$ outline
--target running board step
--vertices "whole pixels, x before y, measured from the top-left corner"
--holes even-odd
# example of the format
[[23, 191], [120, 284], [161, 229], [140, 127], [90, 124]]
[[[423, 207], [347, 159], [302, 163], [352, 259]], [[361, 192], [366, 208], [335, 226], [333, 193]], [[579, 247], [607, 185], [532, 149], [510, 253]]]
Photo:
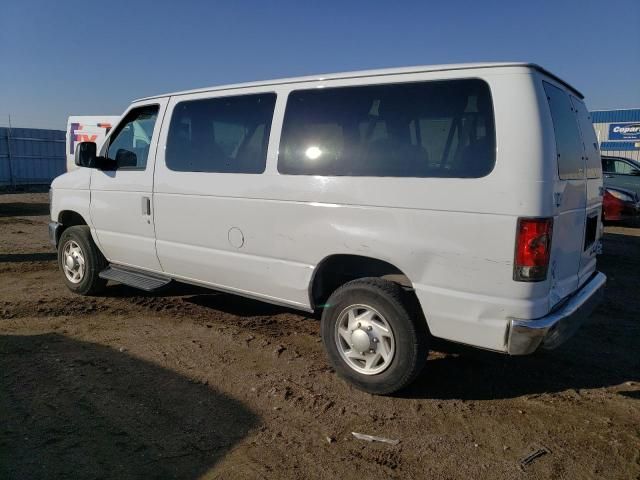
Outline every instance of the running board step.
[[149, 292], [156, 290], [168, 284], [171, 280], [170, 278], [142, 271], [111, 265], [99, 273], [99, 277], [105, 279], [115, 281], [133, 287]]

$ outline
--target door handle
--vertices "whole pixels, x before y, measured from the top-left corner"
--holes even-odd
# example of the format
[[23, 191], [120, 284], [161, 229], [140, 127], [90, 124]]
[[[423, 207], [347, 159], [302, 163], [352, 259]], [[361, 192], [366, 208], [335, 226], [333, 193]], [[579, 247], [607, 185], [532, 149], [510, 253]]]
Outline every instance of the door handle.
[[614, 176], [612, 175], [607, 175], [609, 174], [605, 175], [605, 178], [614, 178]]
[[142, 214], [145, 215], [150, 216], [151, 214], [151, 201], [149, 197], [142, 197]]
[[563, 193], [561, 192], [555, 192], [554, 194], [554, 198], [556, 206], [559, 207], [561, 206], [562, 202]]

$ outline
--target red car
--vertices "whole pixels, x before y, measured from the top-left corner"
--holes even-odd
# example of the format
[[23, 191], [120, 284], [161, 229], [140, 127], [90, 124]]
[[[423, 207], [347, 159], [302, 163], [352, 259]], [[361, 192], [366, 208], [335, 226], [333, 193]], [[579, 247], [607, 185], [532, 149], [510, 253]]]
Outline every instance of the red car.
[[640, 213], [640, 201], [636, 193], [629, 190], [609, 187], [605, 187], [605, 191], [603, 199], [603, 221], [611, 222], [612, 221], [632, 221], [636, 219]]

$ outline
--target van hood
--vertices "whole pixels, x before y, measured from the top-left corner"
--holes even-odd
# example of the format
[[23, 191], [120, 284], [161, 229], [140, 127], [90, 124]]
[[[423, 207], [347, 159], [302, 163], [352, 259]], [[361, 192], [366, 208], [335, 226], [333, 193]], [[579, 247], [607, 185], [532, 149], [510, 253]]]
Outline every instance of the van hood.
[[88, 190], [90, 186], [91, 173], [91, 169], [80, 167], [70, 172], [60, 175], [53, 180], [51, 184], [51, 189], [65, 189]]

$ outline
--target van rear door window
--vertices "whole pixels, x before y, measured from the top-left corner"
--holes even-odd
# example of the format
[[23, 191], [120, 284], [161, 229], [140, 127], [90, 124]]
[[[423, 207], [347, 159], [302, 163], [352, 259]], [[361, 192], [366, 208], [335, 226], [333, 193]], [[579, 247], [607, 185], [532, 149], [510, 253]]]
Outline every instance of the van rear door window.
[[180, 102], [174, 108], [169, 130], [165, 157], [167, 166], [170, 170], [186, 172], [262, 173], [265, 169], [269, 136], [276, 97], [274, 93], [212, 98]]
[[558, 165], [559, 179], [580, 179], [584, 178], [584, 170], [585, 166], [583, 158], [583, 150], [581, 137], [577, 122], [577, 116], [575, 111], [566, 92], [546, 82], [543, 82], [551, 114], [555, 135], [556, 149]]
[[496, 150], [493, 106], [488, 85], [480, 79], [459, 80], [300, 90], [291, 92], [287, 102], [279, 151], [278, 168], [280, 173], [298, 175], [478, 178], [489, 174], [494, 167]]
[[591, 117], [584, 102], [571, 95], [571, 101], [574, 109], [577, 115], [578, 124], [581, 132], [586, 158], [586, 168], [587, 178], [601, 178], [602, 174], [602, 168], [598, 143]]

